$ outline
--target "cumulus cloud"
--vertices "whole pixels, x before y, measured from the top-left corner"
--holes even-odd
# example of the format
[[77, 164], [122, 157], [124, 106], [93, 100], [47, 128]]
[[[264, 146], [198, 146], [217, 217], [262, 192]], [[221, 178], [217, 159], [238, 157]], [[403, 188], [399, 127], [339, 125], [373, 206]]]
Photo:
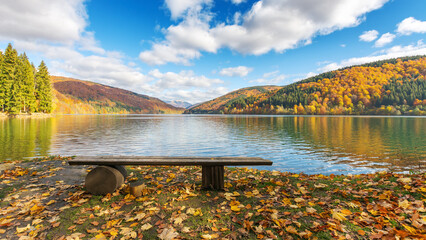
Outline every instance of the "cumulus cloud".
[[236, 76], [243, 77], [248, 75], [253, 69], [245, 66], [237, 66], [239, 67], [234, 67], [224, 68], [218, 73], [221, 74], [219, 75], [232, 77]]
[[[3, 1], [0, 10], [0, 42], [4, 43], [11, 42], [18, 51], [23, 51], [44, 59], [48, 64], [50, 73], [54, 75], [58, 74], [85, 80], [88, 80], [170, 100], [182, 99], [191, 102], [205, 101], [212, 97], [217, 97], [227, 92], [225, 88], [221, 86], [224, 82], [219, 79], [211, 79], [204, 76], [199, 76], [191, 71], [182, 71], [178, 73], [168, 72], [163, 73], [158, 70], [154, 70], [146, 74], [141, 71], [134, 62], [125, 62], [126, 56], [119, 52], [104, 49], [96, 38], [95, 32], [87, 31], [88, 21], [83, 0], [36, 0], [32, 1], [17, 0], [13, 1]], [[206, 28], [203, 24], [206, 20], [201, 17], [185, 18], [185, 24], [169, 28], [169, 38], [179, 47], [173, 47], [158, 43], [152, 50], [157, 58], [150, 58], [154, 64], [165, 62], [178, 62], [189, 63], [186, 59], [193, 59], [200, 55], [198, 49], [205, 51], [214, 51], [208, 45], [196, 45], [198, 41], [205, 42], [200, 33], [195, 31], [193, 42], [182, 41], [182, 32]], [[211, 2], [209, 1], [186, 1], [185, 8], [176, 7], [173, 11], [174, 16], [185, 13], [196, 12], [197, 4]], [[141, 58], [151, 53], [141, 54]]]
[[165, 3], [169, 10], [170, 10], [172, 18], [175, 19], [180, 17], [189, 11], [190, 12], [196, 11], [200, 11], [202, 7], [203, 4], [208, 4], [212, 1], [210, 0], [165, 0]]
[[330, 63], [325, 66], [318, 69], [319, 72], [323, 72], [330, 71], [349, 66], [358, 65], [371, 62], [387, 59], [402, 57], [407, 56], [426, 55], [426, 44], [421, 40], [414, 44], [403, 46], [399, 45], [380, 51], [374, 55], [370, 56], [361, 57], [355, 58], [351, 58], [344, 60], [339, 63]]
[[363, 34], [359, 36], [360, 41], [364, 41], [369, 42], [373, 41], [377, 38], [379, 33], [377, 32], [379, 31], [373, 30], [369, 30], [371, 31], [367, 31], [363, 32]]
[[426, 21], [420, 21], [412, 17], [410, 17], [403, 20], [403, 21], [398, 24], [397, 23], [397, 28], [396, 32], [401, 34], [404, 35], [410, 35], [413, 33], [426, 33]]
[[[290, 0], [286, 1], [276, 0], [265, 0], [256, 2], [251, 9], [237, 18], [233, 24], [221, 23], [211, 26], [212, 13], [208, 12], [210, 1], [188, 1], [182, 8], [177, 8], [166, 2], [173, 16], [180, 16], [184, 19], [177, 24], [167, 28], [165, 32], [165, 40], [154, 43], [152, 49], [141, 52], [140, 59], [148, 64], [164, 64], [168, 62], [188, 64], [190, 60], [200, 57], [202, 51], [215, 52], [221, 48], [228, 48], [241, 53], [259, 55], [272, 51], [280, 52], [310, 43], [315, 35], [324, 35], [343, 28], [355, 26], [365, 19], [365, 14], [383, 6], [389, 0], [361, 0], [357, 1], [349, 0], [325, 0], [321, 1], [311, 0]], [[164, 55], [163, 48], [168, 48], [170, 54], [163, 58], [159, 57]], [[191, 54], [180, 53], [190, 51]]]
[[282, 74], [281, 75], [279, 71], [274, 71], [272, 72], [264, 73], [261, 78], [255, 79], [256, 80], [251, 80], [248, 82], [252, 83], [263, 84], [274, 85], [282, 83], [287, 77], [286, 75]]
[[177, 89], [197, 87], [206, 88], [212, 87], [214, 85], [223, 83], [223, 81], [219, 79], [211, 79], [204, 76], [205, 75], [199, 76], [195, 75], [193, 71], [182, 71], [178, 73], [170, 72], [162, 73], [157, 69], [149, 71], [149, 75], [159, 80], [154, 84], [161, 88], [165, 88], [169, 89], [173, 88]]
[[80, 39], [82, 33], [87, 25], [87, 15], [83, 4], [84, 0], [57, 0], [53, 1], [49, 0], [34, 0], [30, 1], [24, 0], [14, 0], [12, 1], [2, 1], [0, 11], [0, 39], [5, 40], [16, 39], [30, 41], [40, 40], [47, 41], [54, 43], [60, 43], [71, 44], [75, 41]]
[[388, 33], [383, 34], [380, 38], [376, 41], [374, 46], [377, 47], [383, 47], [385, 45], [390, 43], [394, 40], [395, 36], [395, 35], [388, 32]]

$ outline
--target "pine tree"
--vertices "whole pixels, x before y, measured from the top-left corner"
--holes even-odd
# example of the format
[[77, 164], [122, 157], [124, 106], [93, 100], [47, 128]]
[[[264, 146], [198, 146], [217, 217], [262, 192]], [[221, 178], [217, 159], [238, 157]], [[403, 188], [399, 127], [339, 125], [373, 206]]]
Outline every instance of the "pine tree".
[[5, 110], [3, 109], [4, 103], [4, 93], [5, 93], [3, 81], [2, 75], [3, 61], [4, 56], [2, 51], [0, 51], [0, 112], [2, 112]]
[[1, 67], [0, 76], [0, 108], [2, 112], [9, 111], [7, 110], [15, 106], [10, 106], [11, 94], [11, 87], [14, 82], [16, 77], [17, 57], [17, 52], [13, 49], [11, 44], [9, 44], [5, 51]]
[[53, 108], [52, 99], [52, 88], [50, 78], [47, 67], [44, 62], [45, 61], [42, 61], [39, 66], [36, 75], [36, 98], [38, 101], [38, 111], [46, 113], [48, 113], [52, 112]]
[[35, 82], [33, 68], [27, 57], [25, 53], [21, 55], [20, 55], [19, 59], [21, 72], [22, 82], [22, 97], [23, 111], [26, 112], [31, 113], [35, 111], [35, 85], [34, 80]]

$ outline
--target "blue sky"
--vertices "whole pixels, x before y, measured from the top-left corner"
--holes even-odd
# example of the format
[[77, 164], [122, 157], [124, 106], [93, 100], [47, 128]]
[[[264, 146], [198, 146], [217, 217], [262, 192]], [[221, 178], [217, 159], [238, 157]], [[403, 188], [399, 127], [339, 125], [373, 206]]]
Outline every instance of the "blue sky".
[[265, 0], [261, 1], [239, 0], [176, 0], [154, 1], [132, 0], [13, 0], [0, 0], [0, 49], [4, 49], [10, 41], [21, 52], [25, 52], [36, 65], [43, 59], [47, 64], [51, 73], [111, 85], [166, 100], [180, 100], [196, 103], [208, 100], [240, 88], [258, 85], [285, 85], [316, 74], [346, 66], [395, 57], [426, 54], [426, 0]]

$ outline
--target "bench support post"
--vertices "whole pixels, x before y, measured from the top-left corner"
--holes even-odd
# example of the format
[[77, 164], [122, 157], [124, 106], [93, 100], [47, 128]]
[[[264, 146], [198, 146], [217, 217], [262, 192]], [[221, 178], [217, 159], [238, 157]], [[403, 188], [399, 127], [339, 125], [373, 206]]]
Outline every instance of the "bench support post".
[[224, 166], [202, 166], [202, 189], [224, 190]]

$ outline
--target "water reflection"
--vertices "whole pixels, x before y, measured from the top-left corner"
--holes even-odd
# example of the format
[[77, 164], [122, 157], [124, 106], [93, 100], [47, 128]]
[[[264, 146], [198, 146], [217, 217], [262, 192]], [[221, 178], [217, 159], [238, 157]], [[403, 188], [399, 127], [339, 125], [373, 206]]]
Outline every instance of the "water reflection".
[[267, 169], [276, 169], [287, 171], [313, 173], [348, 173], [367, 172], [375, 168], [397, 170], [422, 169], [426, 155], [426, 118], [416, 117], [331, 117], [269, 116], [173, 115], [84, 115], [82, 116], [62, 116], [46, 119], [18, 119], [0, 120], [0, 160], [55, 154], [66, 155], [109, 155], [120, 154], [124, 155], [211, 156], [260, 156], [274, 161], [274, 166]]
[[56, 118], [48, 118], [46, 119], [0, 119], [0, 161], [5, 160], [20, 159], [28, 157], [32, 157], [38, 155], [49, 155], [52, 138], [56, 130]]

